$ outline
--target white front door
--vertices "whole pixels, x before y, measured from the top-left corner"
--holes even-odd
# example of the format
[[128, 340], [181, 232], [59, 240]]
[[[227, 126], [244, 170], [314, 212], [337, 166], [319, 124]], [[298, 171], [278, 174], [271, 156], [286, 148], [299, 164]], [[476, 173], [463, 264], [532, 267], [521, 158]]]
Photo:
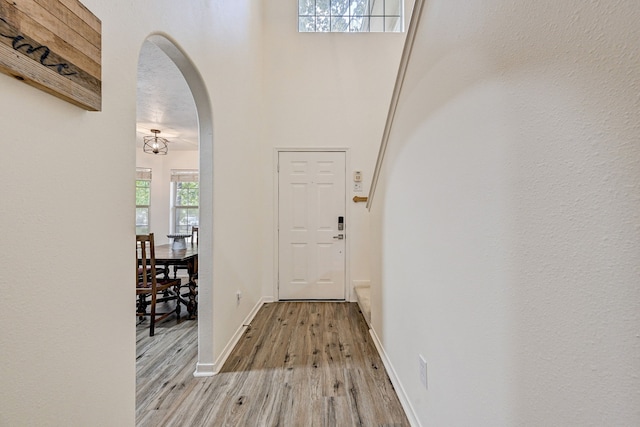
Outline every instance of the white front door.
[[278, 193], [279, 299], [324, 299], [341, 300], [345, 299], [346, 229], [345, 206], [345, 152], [280, 152], [278, 168]]

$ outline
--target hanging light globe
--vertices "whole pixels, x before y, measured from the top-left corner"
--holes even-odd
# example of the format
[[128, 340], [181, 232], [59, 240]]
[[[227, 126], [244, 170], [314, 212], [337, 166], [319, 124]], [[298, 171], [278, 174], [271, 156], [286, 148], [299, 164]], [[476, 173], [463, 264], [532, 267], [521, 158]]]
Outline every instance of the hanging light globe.
[[145, 136], [143, 139], [144, 143], [143, 148], [144, 153], [159, 155], [166, 155], [168, 152], [168, 145], [169, 141], [166, 139], [158, 136], [161, 131], [157, 129], [152, 129], [150, 131], [155, 135], [151, 136]]

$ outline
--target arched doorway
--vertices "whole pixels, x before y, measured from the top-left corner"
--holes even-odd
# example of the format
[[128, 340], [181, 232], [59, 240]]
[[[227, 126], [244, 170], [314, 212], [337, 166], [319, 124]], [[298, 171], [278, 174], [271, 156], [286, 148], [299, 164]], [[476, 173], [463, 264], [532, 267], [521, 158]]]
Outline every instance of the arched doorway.
[[199, 376], [208, 376], [213, 375], [214, 362], [213, 355], [213, 203], [213, 117], [207, 89], [201, 76], [191, 61], [175, 42], [160, 34], [155, 34], [148, 37], [146, 41], [158, 47], [176, 66], [184, 78], [195, 103], [197, 122], [199, 157], [198, 161], [200, 188], [199, 212], [200, 220], [198, 242], [199, 261], [198, 273], [198, 360], [194, 375]]

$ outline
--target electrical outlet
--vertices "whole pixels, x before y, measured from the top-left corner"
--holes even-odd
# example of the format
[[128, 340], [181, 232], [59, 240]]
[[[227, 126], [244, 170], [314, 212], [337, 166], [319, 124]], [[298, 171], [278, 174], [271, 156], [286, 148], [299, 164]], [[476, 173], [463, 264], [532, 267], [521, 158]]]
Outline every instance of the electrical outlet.
[[420, 380], [423, 385], [427, 390], [428, 388], [427, 375], [427, 363], [425, 358], [420, 353], [419, 358], [419, 370]]

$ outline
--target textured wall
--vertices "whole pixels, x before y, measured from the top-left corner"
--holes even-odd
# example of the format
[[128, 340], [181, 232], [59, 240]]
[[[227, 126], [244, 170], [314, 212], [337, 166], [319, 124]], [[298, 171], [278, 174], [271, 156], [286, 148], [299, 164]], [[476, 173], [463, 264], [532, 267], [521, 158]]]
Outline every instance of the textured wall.
[[[0, 346], [0, 426], [38, 425], [100, 426], [133, 425], [135, 418], [135, 300], [132, 295], [133, 265], [136, 87], [138, 53], [143, 42], [152, 32], [162, 32], [174, 40], [194, 63], [206, 84], [214, 109], [215, 158], [209, 154], [210, 167], [215, 170], [216, 240], [218, 260], [201, 259], [202, 268], [216, 264], [215, 311], [212, 290], [208, 289], [207, 361], [221, 350], [261, 295], [258, 272], [245, 266], [257, 264], [256, 201], [244, 196], [255, 189], [254, 173], [259, 159], [254, 154], [260, 128], [245, 125], [259, 120], [261, 7], [250, 1], [216, 2], [197, 0], [187, 4], [164, 0], [115, 1], [83, 0], [84, 4], [102, 20], [103, 110], [92, 114], [0, 74], [0, 123], [2, 152], [0, 156], [0, 211], [1, 259]], [[242, 305], [231, 304], [238, 286], [245, 290]]]
[[[264, 73], [266, 107], [264, 113], [264, 140], [260, 153], [263, 159], [261, 170], [261, 192], [265, 207], [262, 223], [266, 234], [262, 239], [265, 243], [263, 291], [266, 296], [274, 293], [274, 246], [273, 237], [274, 217], [273, 153], [275, 148], [348, 148], [347, 183], [346, 229], [349, 248], [349, 271], [353, 280], [368, 279], [370, 273], [368, 259], [369, 238], [368, 231], [368, 214], [363, 203], [355, 204], [350, 201], [354, 195], [365, 196], [368, 192], [368, 182], [371, 177], [397, 70], [405, 36], [405, 33], [297, 33], [297, 10], [295, 2], [268, 2], [264, 16], [264, 38], [265, 42]], [[363, 174], [363, 192], [353, 192], [353, 170], [360, 170]], [[414, 0], [405, 0], [406, 8], [410, 11]], [[349, 296], [351, 283], [347, 282]]]
[[[640, 424], [640, 148], [640, 89], [639, 4], [634, 1], [543, 1], [527, 3], [503, 0], [459, 2], [427, 1], [373, 208], [373, 232], [380, 228], [379, 270], [374, 274], [373, 320], [422, 425], [495, 425], [630, 426]], [[424, 391], [418, 379], [418, 353], [428, 361], [429, 389]]]

